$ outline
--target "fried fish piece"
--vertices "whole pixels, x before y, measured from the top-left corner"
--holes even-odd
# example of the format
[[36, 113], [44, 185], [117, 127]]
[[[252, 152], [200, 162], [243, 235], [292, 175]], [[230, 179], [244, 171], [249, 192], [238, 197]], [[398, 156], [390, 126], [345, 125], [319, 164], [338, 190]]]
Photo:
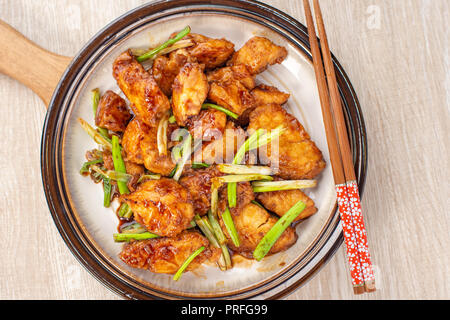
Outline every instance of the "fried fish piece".
[[173, 85], [172, 103], [174, 116], [178, 125], [184, 126], [188, 118], [196, 115], [200, 112], [202, 105], [206, 98], [208, 93], [209, 87], [206, 76], [203, 72], [203, 68], [197, 63], [186, 63], [175, 78]]
[[186, 122], [186, 126], [189, 131], [194, 139], [199, 140], [211, 141], [217, 138], [221, 138], [224, 133], [227, 121], [227, 117], [226, 114], [218, 110], [212, 109], [208, 109], [206, 110], [202, 110], [198, 115], [190, 117]]
[[211, 187], [212, 183], [211, 179], [224, 175], [214, 166], [204, 169], [200, 169], [192, 170], [180, 178], [179, 183], [189, 191], [191, 197], [195, 212], [200, 215], [205, 215], [211, 207]]
[[224, 67], [207, 73], [208, 82], [213, 82], [226, 83], [230, 81], [238, 81], [249, 90], [253, 89], [255, 86], [255, 81], [254, 76], [250, 73], [245, 65], [237, 65], [235, 66]]
[[290, 94], [279, 91], [276, 87], [261, 84], [254, 88], [251, 93], [254, 98], [256, 106], [270, 104], [275, 104], [282, 105], [288, 101]]
[[[157, 126], [149, 126], [135, 118], [128, 125], [124, 133], [122, 140], [122, 145], [125, 152], [125, 160], [133, 162], [137, 164], [143, 164], [151, 172], [167, 176], [171, 173], [175, 166], [170, 154], [164, 155], [159, 153], [157, 146]], [[170, 137], [167, 138], [170, 142]], [[170, 132], [168, 132], [169, 137]]]
[[[258, 107], [250, 113], [250, 123], [248, 127], [248, 132], [253, 132], [258, 129], [272, 130], [282, 124], [286, 129], [279, 138], [272, 140], [272, 143], [258, 149], [261, 163], [279, 168], [279, 176], [284, 179], [313, 179], [325, 168], [326, 164], [322, 154], [298, 120], [279, 105], [272, 104]], [[271, 150], [273, 146], [278, 146], [278, 152]]]
[[222, 106], [227, 109], [235, 113], [240, 116], [248, 109], [254, 107], [254, 99], [248, 90], [241, 82], [237, 81], [230, 81], [226, 82], [212, 82], [208, 95], [208, 100], [210, 100], [216, 104]]
[[292, 207], [299, 201], [305, 202], [306, 207], [298, 217], [293, 221], [298, 221], [306, 218], [318, 212], [313, 200], [300, 190], [296, 189], [297, 190], [287, 190], [267, 192], [256, 193], [256, 198], [265, 208], [281, 217]]
[[[238, 253], [248, 258], [253, 258], [253, 252], [264, 236], [278, 220], [275, 216], [273, 216], [264, 209], [257, 205], [252, 203], [254, 196], [250, 183], [246, 182], [237, 184], [237, 207], [229, 209], [240, 240], [240, 246], [236, 247], [231, 240], [222, 219], [219, 220], [223, 231], [229, 240], [227, 242], [228, 247], [234, 252]], [[292, 227], [288, 227], [275, 243], [269, 252], [271, 254], [286, 250], [296, 242], [298, 237], [295, 231]], [[220, 191], [219, 212], [219, 218], [224, 211], [227, 204], [227, 200], [226, 187]]]
[[134, 241], [124, 245], [119, 256], [121, 260], [131, 267], [136, 268], [145, 269], [157, 273], [173, 274], [177, 272], [188, 257], [202, 246], [206, 248], [189, 264], [185, 271], [191, 271], [197, 269], [203, 262], [209, 261], [214, 262], [218, 260], [221, 254], [221, 250], [209, 245], [209, 241], [199, 233], [195, 231], [184, 231], [177, 236], [169, 238], [164, 237], [140, 241]]
[[246, 66], [252, 75], [254, 75], [263, 72], [270, 65], [281, 63], [286, 58], [287, 54], [286, 48], [277, 45], [268, 39], [263, 37], [255, 36], [248, 40], [243, 47], [233, 54], [232, 58], [228, 61], [227, 65], [234, 66], [242, 64]]
[[152, 74], [156, 82], [162, 91], [168, 96], [172, 96], [172, 86], [176, 77], [184, 65], [189, 62], [196, 62], [196, 59], [191, 56], [186, 49], [178, 49], [178, 50], [171, 52], [168, 57], [163, 55], [156, 58], [153, 63], [152, 68]]
[[125, 100], [114, 92], [109, 90], [99, 99], [98, 107], [96, 112], [95, 123], [98, 127], [107, 129], [112, 131], [119, 132], [123, 132], [132, 116], [129, 111]]
[[120, 88], [131, 103], [131, 108], [137, 118], [146, 124], [151, 126], [167, 112], [170, 108], [170, 104], [167, 97], [158, 86], [152, 75], [146, 71], [142, 65], [136, 60], [129, 50], [120, 55], [113, 64], [113, 75], [117, 82]]
[[220, 105], [241, 116], [250, 110], [255, 106], [255, 100], [249, 90], [253, 89], [255, 86], [255, 82], [254, 77], [250, 74], [245, 65], [236, 65], [238, 66], [225, 67], [208, 73], [207, 78], [211, 85], [208, 95], [208, 99], [217, 104]]
[[234, 52], [234, 44], [226, 39], [215, 39], [211, 38], [198, 34], [189, 34], [186, 38], [194, 41], [195, 45], [189, 48], [188, 47], [189, 54], [193, 57], [197, 59], [198, 63], [204, 64], [206, 69], [213, 69], [220, 66], [224, 64]]
[[141, 183], [135, 192], [122, 195], [121, 199], [129, 205], [134, 215], [135, 220], [149, 231], [160, 236], [173, 237], [189, 227], [194, 215], [194, 209], [188, 191], [175, 180], [166, 178], [162, 178], [158, 180], [151, 180]]
[[145, 125], [135, 118], [131, 121], [130, 121], [125, 130], [122, 139], [122, 146], [126, 153], [126, 159], [137, 164], [144, 164], [144, 160], [140, 144], [143, 138], [144, 134], [144, 130], [142, 129]]
[[144, 132], [140, 145], [145, 168], [146, 168], [151, 172], [160, 174], [164, 176], [169, 176], [172, 171], [175, 167], [175, 164], [170, 153], [164, 154], [160, 154], [158, 149], [157, 138], [157, 133], [158, 129], [157, 126], [141, 126]]
[[247, 138], [246, 133], [242, 128], [236, 125], [232, 121], [228, 121], [225, 128], [225, 132], [220, 138], [216, 138], [215, 140], [208, 143], [203, 144], [202, 148], [198, 151], [194, 153], [194, 162], [203, 162], [209, 164], [230, 163], [232, 162], [239, 147], [244, 143], [246, 138]]

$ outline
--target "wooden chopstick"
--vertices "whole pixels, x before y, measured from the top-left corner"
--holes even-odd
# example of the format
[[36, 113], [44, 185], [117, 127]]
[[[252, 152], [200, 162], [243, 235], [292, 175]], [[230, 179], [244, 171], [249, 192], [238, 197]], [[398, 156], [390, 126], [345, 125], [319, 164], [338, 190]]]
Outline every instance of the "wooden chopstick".
[[[347, 181], [345, 166], [342, 162], [347, 160], [340, 157], [342, 150], [340, 147], [339, 135], [335, 135], [341, 124], [335, 123], [330, 105], [330, 94], [323, 70], [323, 65], [312, 16], [309, 0], [303, 0], [305, 10], [305, 14], [308, 28], [309, 38], [318, 88], [329, 151], [331, 164], [336, 187], [339, 211], [341, 218], [343, 228], [344, 238], [347, 250], [347, 255], [354, 292], [357, 294], [363, 293], [366, 289], [364, 278], [363, 269], [361, 262], [360, 251], [358, 247], [358, 242], [352, 211], [352, 209], [357, 206], [352, 206], [354, 196], [350, 197]], [[351, 181], [357, 180], [353, 168], [353, 176]], [[324, 33], [323, 21], [321, 29]], [[350, 187], [354, 188], [353, 183]], [[368, 289], [371, 286], [367, 285]], [[332, 98], [331, 102], [334, 103]]]
[[346, 128], [345, 120], [334, 67], [329, 47], [322, 14], [318, 0], [313, 0], [314, 9], [320, 40], [325, 68], [327, 77], [335, 123], [344, 170], [348, 194], [352, 205], [352, 216], [359, 253], [364, 280], [365, 290], [369, 292], [376, 290], [374, 274], [367, 242], [367, 234], [361, 209], [361, 203], [353, 163], [352, 155]]

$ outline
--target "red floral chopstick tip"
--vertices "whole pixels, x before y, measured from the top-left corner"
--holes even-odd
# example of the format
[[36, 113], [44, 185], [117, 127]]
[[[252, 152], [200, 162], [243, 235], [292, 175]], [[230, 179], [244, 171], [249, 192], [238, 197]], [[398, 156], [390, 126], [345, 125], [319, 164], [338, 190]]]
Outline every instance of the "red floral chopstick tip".
[[365, 284], [366, 290], [370, 292], [375, 290], [375, 278], [369, 250], [367, 238], [367, 234], [362, 213], [361, 204], [358, 188], [356, 181], [351, 181], [346, 183], [348, 196], [351, 206], [351, 213], [353, 221], [354, 226], [354, 230], [357, 242], [361, 266]]
[[355, 236], [354, 232], [353, 223], [351, 212], [352, 207], [348, 197], [347, 188], [346, 184], [340, 184], [336, 186], [338, 206], [339, 211], [341, 219], [344, 237], [346, 248], [346, 253], [349, 265], [350, 274], [354, 288], [363, 288], [364, 282], [363, 274], [361, 269], [360, 260], [356, 236]]

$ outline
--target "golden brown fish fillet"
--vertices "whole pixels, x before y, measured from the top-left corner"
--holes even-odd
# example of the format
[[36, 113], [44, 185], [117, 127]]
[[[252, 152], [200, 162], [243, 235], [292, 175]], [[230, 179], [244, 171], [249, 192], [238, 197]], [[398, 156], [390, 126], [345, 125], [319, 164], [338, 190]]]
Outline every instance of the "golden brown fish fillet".
[[152, 68], [152, 74], [156, 82], [162, 91], [168, 96], [172, 96], [172, 86], [176, 77], [184, 65], [189, 62], [196, 62], [196, 59], [191, 56], [186, 49], [178, 49], [178, 50], [171, 52], [168, 57], [166, 56], [161, 56], [157, 57], [153, 63]]
[[227, 109], [235, 113], [240, 116], [248, 109], [254, 107], [254, 99], [248, 90], [241, 82], [237, 81], [230, 81], [226, 82], [212, 82], [210, 88], [208, 95], [208, 99], [218, 105], [222, 106]]
[[213, 82], [226, 83], [230, 81], [238, 81], [248, 89], [250, 90], [255, 87], [255, 81], [254, 76], [250, 74], [250, 73], [245, 65], [236, 65], [238, 66], [224, 67], [207, 73], [207, 78], [209, 82]]
[[159, 180], [151, 180], [141, 183], [135, 192], [128, 194], [122, 195], [122, 200], [126, 201], [133, 212], [135, 220], [149, 231], [158, 235], [171, 237], [180, 233], [189, 227], [194, 215], [194, 209], [188, 191], [175, 180], [166, 178], [162, 178]]
[[287, 50], [283, 47], [276, 45], [268, 39], [263, 37], [255, 36], [246, 42], [243, 47], [236, 52], [228, 62], [227, 65], [234, 66], [242, 64], [246, 66], [250, 73], [254, 75], [262, 72], [270, 65], [283, 62], [287, 55]]
[[277, 191], [256, 193], [256, 199], [268, 210], [276, 214], [281, 217], [293, 206], [299, 201], [305, 202], [306, 207], [298, 217], [293, 221], [298, 221], [306, 218], [318, 212], [313, 200], [300, 190], [283, 190], [281, 191]]
[[112, 131], [121, 132], [125, 130], [128, 123], [132, 116], [129, 111], [125, 100], [118, 95], [112, 91], [108, 90], [100, 99], [99, 101], [95, 119], [95, 123], [98, 127], [107, 129]]
[[[167, 176], [171, 173], [175, 166], [175, 164], [172, 159], [170, 152], [165, 155], [159, 153], [157, 145], [157, 126], [149, 126], [141, 122], [135, 118], [130, 122], [125, 131], [122, 140], [122, 145], [126, 154], [124, 160], [133, 162], [137, 164], [143, 164], [151, 172]], [[170, 141], [170, 133], [168, 129], [168, 141]]]
[[209, 143], [204, 143], [201, 149], [194, 154], [194, 160], [197, 162], [204, 162], [208, 164], [231, 163], [238, 149], [245, 141], [247, 137], [245, 131], [240, 127], [235, 125], [232, 121], [228, 121], [225, 128], [225, 132], [221, 138], [213, 141]]
[[202, 35], [196, 34], [189, 34], [185, 39], [190, 39], [194, 41], [195, 45], [187, 49], [191, 56], [197, 59], [198, 63], [205, 65], [206, 69], [213, 69], [220, 66], [224, 64], [234, 52], [234, 44], [226, 39], [215, 39], [207, 37]]
[[186, 122], [186, 126], [190, 133], [194, 139], [199, 140], [211, 141], [217, 138], [220, 138], [224, 133], [227, 121], [227, 117], [226, 114], [218, 110], [212, 109], [208, 109], [206, 110], [202, 110], [198, 115], [190, 117]]
[[120, 254], [120, 259], [131, 267], [149, 270], [156, 273], [172, 274], [176, 273], [188, 257], [202, 246], [206, 249], [196, 257], [189, 265], [185, 271], [195, 270], [203, 263], [209, 260], [213, 262], [217, 261], [221, 254], [221, 250], [210, 246], [208, 240], [196, 231], [184, 231], [175, 237], [167, 238], [158, 238], [140, 241], [136, 241], [125, 244]]
[[[322, 154], [298, 120], [278, 105], [273, 104], [257, 107], [250, 115], [250, 123], [247, 129], [251, 132], [261, 128], [269, 131], [281, 125], [288, 129], [277, 139], [273, 139], [272, 143], [259, 149], [260, 162], [279, 168], [279, 176], [284, 179], [312, 179], [318, 175], [326, 166]], [[278, 152], [272, 152], [271, 145], [278, 145]]]
[[126, 159], [135, 163], [140, 164], [144, 164], [144, 160], [141, 147], [140, 145], [144, 135], [144, 130], [141, 128], [146, 126], [135, 118], [134, 118], [127, 126], [122, 138], [122, 146], [126, 153]]
[[113, 75], [117, 82], [120, 88], [131, 103], [131, 108], [138, 119], [148, 125], [154, 125], [156, 121], [162, 117], [170, 108], [170, 104], [168, 98], [161, 90], [154, 79], [134, 57], [129, 50], [119, 56], [115, 61], [113, 65]]
[[172, 105], [172, 110], [178, 125], [184, 126], [188, 118], [196, 115], [200, 112], [202, 105], [206, 98], [208, 93], [209, 87], [206, 76], [203, 72], [203, 68], [197, 63], [186, 63], [176, 77], [173, 84]]
[[290, 94], [279, 91], [276, 87], [261, 84], [254, 88], [251, 93], [255, 100], [255, 105], [260, 106], [260, 105], [273, 104], [284, 105], [282, 104], [286, 103], [290, 96]]
[[204, 169], [200, 169], [192, 170], [180, 178], [179, 183], [189, 191], [196, 214], [203, 215], [207, 213], [211, 206], [211, 187], [212, 183], [211, 179], [219, 176], [224, 175], [214, 166]]
[[[237, 207], [229, 209], [240, 240], [240, 246], [236, 247], [231, 240], [222, 219], [219, 221], [224, 232], [228, 239], [227, 245], [232, 251], [240, 254], [248, 258], [253, 258], [253, 252], [263, 237], [272, 227], [278, 220], [278, 219], [256, 204], [250, 203], [255, 198], [249, 182], [244, 183], [238, 183], [237, 188]], [[295, 231], [292, 227], [288, 227], [283, 233], [270, 250], [268, 254], [273, 254], [287, 249], [295, 243], [298, 237]], [[226, 187], [220, 190], [219, 213], [219, 217], [228, 205]]]

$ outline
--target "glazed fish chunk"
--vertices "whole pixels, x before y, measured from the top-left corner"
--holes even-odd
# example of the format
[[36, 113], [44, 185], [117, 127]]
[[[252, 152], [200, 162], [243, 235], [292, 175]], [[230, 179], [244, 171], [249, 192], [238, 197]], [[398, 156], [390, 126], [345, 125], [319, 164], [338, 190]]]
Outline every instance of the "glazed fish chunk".
[[122, 195], [122, 200], [128, 204], [133, 212], [135, 220], [150, 232], [162, 236], [166, 236], [170, 237], [178, 234], [189, 227], [194, 215], [194, 208], [191, 202], [189, 193], [186, 189], [173, 179], [163, 178], [159, 180], [150, 180], [141, 184], [135, 192], [128, 194]]
[[213, 102], [226, 108], [240, 116], [247, 110], [253, 108], [255, 104], [254, 98], [248, 89], [252, 89], [255, 85], [254, 79], [247, 69], [244, 65], [237, 65], [239, 66], [227, 67], [218, 69], [208, 74], [208, 80], [211, 86], [208, 95], [208, 99]]
[[233, 66], [239, 65], [241, 64], [246, 66], [251, 74], [257, 74], [263, 72], [270, 65], [281, 63], [287, 56], [287, 50], [283, 47], [277, 45], [268, 39], [263, 37], [255, 36], [246, 42], [243, 47], [236, 52], [234, 54], [227, 64]]
[[187, 63], [180, 71], [176, 77], [173, 84], [172, 105], [173, 113], [177, 122], [180, 126], [184, 126], [189, 117], [197, 115], [200, 112], [202, 105], [206, 98], [208, 93], [209, 87], [206, 77], [201, 66], [196, 63]]
[[196, 269], [203, 263], [207, 261], [215, 262], [219, 258], [221, 253], [220, 249], [215, 248], [210, 246], [208, 240], [197, 232], [193, 231], [184, 231], [177, 236], [169, 238], [158, 238], [141, 241], [135, 241], [124, 245], [120, 255], [121, 260], [131, 267], [149, 270], [156, 273], [175, 274], [187, 258], [196, 250], [203, 246], [206, 249], [192, 261], [185, 271], [191, 271]]
[[176, 77], [184, 65], [189, 62], [196, 62], [196, 59], [191, 56], [186, 49], [178, 49], [178, 50], [171, 52], [168, 57], [162, 56], [157, 57], [153, 63], [152, 68], [152, 74], [156, 82], [161, 90], [168, 96], [172, 96], [172, 89], [173, 83]]
[[181, 177], [179, 183], [188, 190], [191, 197], [195, 212], [200, 215], [205, 215], [211, 207], [211, 190], [212, 180], [210, 179], [223, 175], [214, 165], [206, 169], [200, 169], [194, 170]]
[[190, 117], [186, 122], [186, 126], [189, 131], [191, 135], [194, 139], [199, 140], [211, 141], [221, 137], [224, 134], [227, 121], [227, 117], [226, 114], [218, 110], [212, 109], [208, 109], [206, 110], [202, 110], [198, 115]]
[[126, 128], [122, 140], [122, 144], [126, 154], [126, 160], [139, 164], [144, 164], [145, 168], [152, 172], [167, 176], [171, 173], [175, 166], [175, 165], [169, 152], [167, 155], [160, 154], [157, 147], [157, 126], [148, 126], [137, 119], [133, 119]]
[[107, 129], [112, 131], [119, 132], [123, 132], [132, 116], [128, 110], [125, 100], [118, 95], [112, 91], [108, 90], [100, 99], [99, 101], [95, 119], [95, 123], [98, 127]]
[[198, 63], [205, 65], [206, 69], [212, 69], [220, 66], [224, 64], [234, 52], [234, 44], [226, 39], [215, 39], [207, 37], [202, 35], [196, 34], [190, 34], [185, 38], [193, 40], [196, 44], [192, 47], [188, 49], [191, 56], [197, 59]]
[[254, 131], [261, 128], [267, 130], [271, 130], [281, 125], [288, 129], [277, 139], [273, 140], [273, 145], [278, 144], [278, 152], [272, 152], [271, 148], [271, 144], [259, 149], [260, 160], [266, 164], [277, 166], [279, 170], [278, 175], [284, 179], [312, 179], [318, 175], [325, 167], [325, 163], [322, 154], [298, 120], [278, 105], [272, 104], [258, 107], [250, 114], [250, 123], [248, 129], [250, 131]]
[[119, 56], [115, 61], [113, 65], [113, 75], [116, 80], [118, 85], [130, 102], [132, 110], [138, 119], [148, 125], [153, 126], [170, 108], [170, 104], [167, 97], [158, 86], [152, 75], [146, 71], [142, 65], [134, 58], [130, 51], [126, 51]]
[[273, 104], [283, 105], [289, 100], [290, 94], [280, 91], [275, 87], [261, 84], [254, 88], [251, 93], [255, 101], [255, 105], [260, 106], [260, 105]]
[[313, 200], [300, 190], [284, 190], [282, 191], [277, 191], [256, 193], [256, 199], [268, 210], [276, 214], [281, 217], [292, 207], [299, 201], [301, 201], [306, 204], [306, 208], [302, 212], [294, 221], [298, 221], [306, 218], [318, 212]]

